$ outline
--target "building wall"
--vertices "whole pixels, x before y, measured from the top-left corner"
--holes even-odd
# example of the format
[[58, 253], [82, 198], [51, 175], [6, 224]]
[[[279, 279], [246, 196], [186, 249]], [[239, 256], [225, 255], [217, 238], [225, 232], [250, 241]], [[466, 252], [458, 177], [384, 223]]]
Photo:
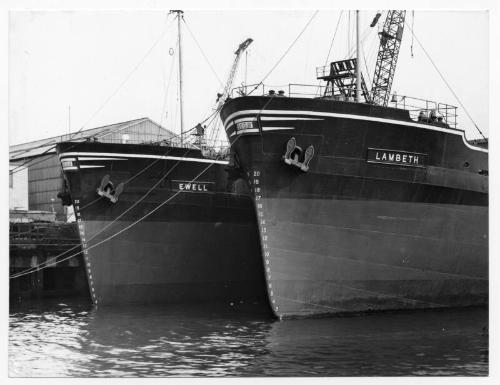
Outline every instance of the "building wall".
[[63, 176], [62, 169], [60, 165], [58, 157], [53, 155], [47, 155], [32, 162], [28, 168], [28, 182], [29, 210], [55, 211], [57, 219], [61, 220], [65, 219], [65, 210], [60, 200], [56, 195], [62, 190], [63, 184]]
[[[28, 168], [14, 175], [14, 183], [15, 191], [11, 188], [10, 201], [10, 209], [15, 207], [32, 210], [55, 211], [57, 220], [74, 220], [72, 208], [64, 207], [57, 195], [63, 189], [64, 183], [63, 173], [56, 153], [33, 158], [29, 163]], [[119, 129], [101, 133], [97, 132], [92, 134], [99, 142], [124, 143], [145, 143], [171, 139], [173, 134], [162, 127], [149, 120], [145, 120], [132, 122], [128, 125], [124, 125]], [[15, 167], [15, 163], [11, 163], [11, 168]]]
[[11, 163], [9, 166], [9, 171], [15, 170], [12, 174], [9, 172], [9, 209], [13, 210], [17, 209], [26, 210], [28, 209], [28, 168], [17, 168], [17, 163]]

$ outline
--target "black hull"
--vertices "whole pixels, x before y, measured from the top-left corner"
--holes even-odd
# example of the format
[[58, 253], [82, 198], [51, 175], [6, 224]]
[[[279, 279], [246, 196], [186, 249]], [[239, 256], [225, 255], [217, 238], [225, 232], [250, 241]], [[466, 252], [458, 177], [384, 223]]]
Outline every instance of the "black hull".
[[[487, 152], [466, 143], [462, 132], [441, 126], [415, 124], [403, 111], [360, 104], [317, 99], [242, 97], [227, 102], [221, 113], [228, 135], [232, 140], [233, 155], [252, 189], [261, 237], [269, 298], [277, 317], [287, 317], [383, 310], [483, 305], [488, 303], [488, 178], [484, 175], [488, 168]], [[287, 143], [292, 136], [303, 149], [314, 146], [314, 155], [306, 171], [284, 162]], [[391, 151], [419, 157], [418, 163], [408, 164], [384, 163], [381, 154]]]
[[[141, 303], [180, 303], [210, 301], [221, 301], [236, 304], [243, 302], [266, 302], [265, 283], [260, 253], [255, 215], [248, 191], [239, 190], [241, 183], [228, 181], [225, 162], [219, 161], [215, 163], [202, 157], [200, 151], [155, 146], [117, 145], [97, 143], [63, 143], [58, 149], [78, 220], [90, 289], [94, 302], [99, 305]], [[115, 204], [95, 192], [106, 174], [115, 187], [121, 182], [126, 182], [123, 191]], [[179, 190], [180, 183], [195, 180], [201, 182], [193, 191]], [[70, 164], [63, 161], [73, 158], [76, 163]]]

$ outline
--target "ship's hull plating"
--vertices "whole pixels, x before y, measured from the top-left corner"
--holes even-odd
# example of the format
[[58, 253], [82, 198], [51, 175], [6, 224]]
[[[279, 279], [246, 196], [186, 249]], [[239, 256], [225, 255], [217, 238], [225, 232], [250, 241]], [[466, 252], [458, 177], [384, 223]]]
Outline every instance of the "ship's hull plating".
[[[235, 304], [266, 301], [264, 276], [260, 254], [255, 216], [250, 197], [242, 192], [236, 192], [233, 184], [226, 179], [225, 162], [212, 163], [197, 151], [156, 146], [113, 145], [97, 143], [69, 144], [59, 146], [59, 153], [74, 206], [83, 247], [90, 292], [95, 304], [166, 303], [180, 303], [206, 301], [222, 301]], [[115, 204], [95, 192], [106, 174], [115, 187], [121, 182], [126, 182], [123, 191]], [[193, 180], [199, 184], [190, 190], [178, 190]], [[63, 161], [73, 159], [72, 164]]]
[[[269, 299], [277, 316], [286, 317], [379, 310], [481, 305], [488, 303], [488, 200], [487, 177], [477, 172], [487, 169], [487, 153], [466, 146], [461, 136], [454, 133], [417, 127], [409, 121], [398, 124], [382, 122], [389, 116], [377, 116], [374, 123], [367, 114], [365, 120], [341, 117], [355, 112], [356, 104], [298, 100], [291, 98], [276, 99], [253, 97], [243, 97], [227, 103], [221, 114], [227, 131], [233, 142], [233, 153], [252, 189], [259, 226]], [[417, 167], [391, 163], [372, 163], [367, 151], [372, 148], [388, 149], [426, 157], [426, 162]], [[283, 162], [287, 142], [292, 136], [303, 149], [314, 144], [315, 154], [306, 172]], [[243, 124], [238, 132], [237, 123], [252, 122]], [[443, 144], [447, 151], [438, 150]]]

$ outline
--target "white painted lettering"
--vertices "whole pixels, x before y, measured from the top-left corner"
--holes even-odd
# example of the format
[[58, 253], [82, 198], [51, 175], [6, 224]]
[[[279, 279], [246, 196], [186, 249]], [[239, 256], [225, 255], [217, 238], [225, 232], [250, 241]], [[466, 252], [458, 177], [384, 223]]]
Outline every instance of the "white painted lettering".
[[406, 154], [402, 156], [402, 160], [404, 164], [405, 163], [407, 162], [407, 155]]
[[396, 154], [396, 162], [400, 162], [401, 160], [401, 155], [400, 154]]
[[418, 164], [419, 163], [418, 160], [419, 160], [418, 156], [414, 156], [414, 164]]
[[381, 160], [379, 156], [379, 154], [380, 153], [376, 152], [375, 157], [376, 160]]
[[389, 161], [394, 161], [394, 154], [392, 153], [390, 153], [388, 157]]
[[387, 160], [387, 154], [384, 152], [381, 159], [382, 160], [384, 161]]

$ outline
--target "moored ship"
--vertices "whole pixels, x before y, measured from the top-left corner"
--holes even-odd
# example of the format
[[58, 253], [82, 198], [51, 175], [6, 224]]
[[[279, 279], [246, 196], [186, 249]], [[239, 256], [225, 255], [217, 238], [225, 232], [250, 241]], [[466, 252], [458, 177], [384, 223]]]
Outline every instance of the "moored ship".
[[368, 91], [355, 59], [332, 62], [330, 66], [318, 69], [318, 78], [327, 82], [320, 96], [308, 98], [300, 90], [294, 95], [292, 84], [287, 92], [270, 90], [260, 95], [247, 95], [248, 89], [256, 90], [258, 86], [239, 89], [239, 96], [227, 101], [220, 114], [232, 146], [232, 156], [251, 187], [257, 216], [269, 299], [275, 313], [279, 318], [383, 310], [483, 305], [488, 303], [488, 145], [471, 144], [456, 126], [456, 107], [427, 101], [416, 108], [408, 97], [398, 105], [388, 107], [391, 85], [402, 35], [405, 11], [389, 11], [381, 36], [381, 43], [372, 88]]
[[[260, 303], [266, 304], [265, 284], [255, 214], [247, 185], [237, 178], [230, 178], [226, 148], [206, 139], [205, 128], [200, 124], [185, 132], [183, 123], [181, 31], [182, 10], [169, 12], [176, 15], [178, 30], [180, 125], [180, 141], [173, 137], [167, 142], [134, 144], [128, 143], [100, 143], [95, 141], [59, 143], [57, 149], [67, 186], [63, 199], [74, 208], [82, 245], [90, 293], [95, 304], [162, 303], [184, 303], [206, 301], [220, 301], [226, 304]], [[240, 55], [253, 40], [247, 39], [238, 48], [225, 90], [219, 97], [223, 100], [231, 86]], [[190, 142], [186, 134], [191, 131], [194, 136]]]
[[95, 304], [162, 303], [213, 301], [222, 301], [226, 303], [255, 302], [264, 301], [266, 297], [263, 271], [254, 209], [244, 183], [229, 180], [226, 173], [227, 160], [205, 158], [199, 149], [152, 145], [119, 144], [92, 142], [66, 142], [58, 144], [57, 149], [67, 184], [68, 191], [78, 224], [91, 296]]

